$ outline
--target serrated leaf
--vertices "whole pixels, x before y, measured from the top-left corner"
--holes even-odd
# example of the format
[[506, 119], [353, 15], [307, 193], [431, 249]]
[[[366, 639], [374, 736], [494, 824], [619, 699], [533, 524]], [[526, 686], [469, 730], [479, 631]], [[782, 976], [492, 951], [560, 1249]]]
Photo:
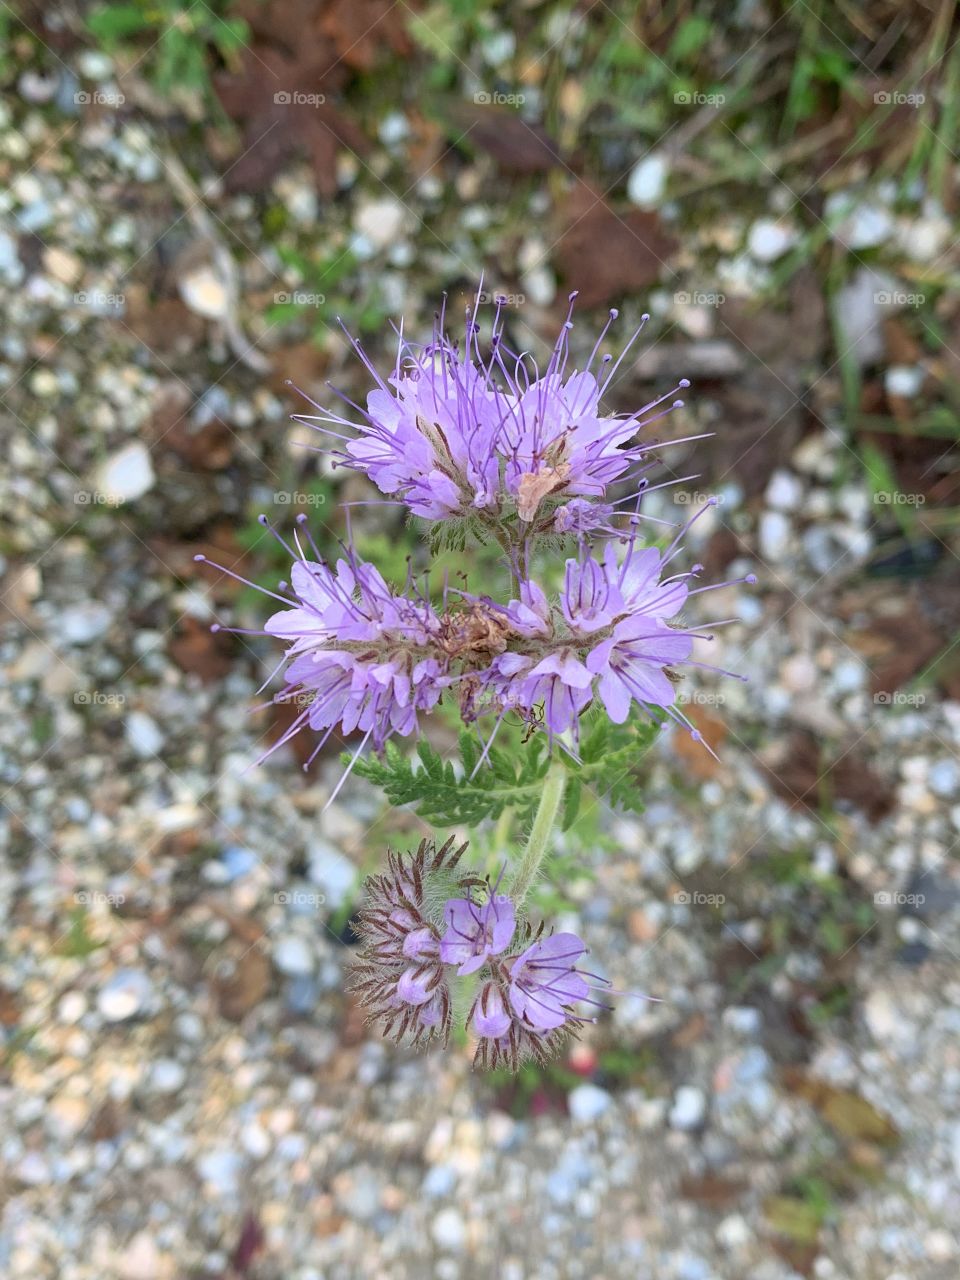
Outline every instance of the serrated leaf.
[[573, 776], [569, 780], [565, 791], [563, 809], [561, 817], [561, 830], [566, 831], [570, 829], [576, 820], [579, 810], [582, 791], [582, 785], [579, 778]]

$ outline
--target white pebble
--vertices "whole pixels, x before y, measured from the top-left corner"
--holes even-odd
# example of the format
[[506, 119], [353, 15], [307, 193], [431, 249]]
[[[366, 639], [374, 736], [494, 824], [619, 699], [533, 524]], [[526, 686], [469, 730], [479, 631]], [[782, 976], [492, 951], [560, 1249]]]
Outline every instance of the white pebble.
[[797, 510], [803, 499], [803, 485], [800, 479], [792, 473], [778, 468], [773, 474], [766, 488], [765, 501], [768, 507], [787, 512]]
[[101, 637], [108, 629], [112, 620], [112, 614], [105, 605], [95, 602], [89, 602], [67, 608], [60, 614], [57, 625], [58, 633], [66, 643], [79, 646], [86, 645]]
[[273, 949], [273, 961], [276, 968], [281, 972], [289, 976], [305, 976], [311, 974], [314, 968], [314, 957], [306, 942], [297, 935], [288, 935], [278, 940]]
[[760, 262], [770, 262], [779, 258], [796, 243], [798, 237], [795, 229], [786, 224], [769, 219], [761, 219], [752, 226], [748, 238], [748, 248], [751, 255]]
[[660, 203], [664, 194], [668, 172], [668, 165], [665, 157], [657, 153], [651, 153], [640, 160], [630, 173], [627, 184], [627, 195], [632, 203], [642, 208], [654, 207]]
[[608, 1110], [612, 1103], [611, 1095], [605, 1090], [592, 1084], [583, 1084], [572, 1090], [567, 1099], [569, 1111], [573, 1120], [580, 1123], [589, 1124], [595, 1121]]
[[100, 991], [97, 998], [97, 1008], [103, 1018], [110, 1022], [123, 1021], [133, 1017], [144, 1010], [153, 993], [153, 988], [149, 978], [140, 970], [120, 970], [111, 977]]
[[775, 562], [781, 562], [789, 551], [791, 537], [791, 524], [785, 515], [778, 511], [765, 511], [761, 517], [759, 527], [759, 544], [761, 555], [765, 558]]
[[669, 1115], [670, 1127], [684, 1131], [694, 1130], [702, 1124], [706, 1113], [706, 1097], [701, 1089], [691, 1086], [683, 1086], [677, 1089]]
[[158, 755], [164, 743], [164, 737], [159, 727], [151, 717], [140, 711], [132, 711], [125, 719], [125, 734], [128, 742], [138, 756], [145, 759]]
[[363, 204], [357, 211], [354, 218], [354, 227], [357, 233], [368, 241], [377, 249], [385, 249], [399, 237], [404, 224], [405, 216], [403, 207], [394, 199], [379, 199]]
[[178, 286], [181, 297], [186, 306], [196, 314], [212, 319], [222, 319], [227, 313], [229, 300], [227, 290], [223, 280], [207, 262], [179, 279]]
[[154, 484], [155, 476], [149, 452], [141, 442], [134, 442], [122, 448], [109, 459], [99, 471], [97, 479], [97, 489], [108, 502], [122, 503], [135, 500], [149, 491]]
[[150, 1086], [154, 1091], [164, 1094], [171, 1094], [179, 1092], [186, 1082], [187, 1074], [185, 1069], [181, 1063], [174, 1059], [166, 1058], [160, 1058], [154, 1062], [150, 1072], [149, 1080]]
[[439, 1248], [458, 1251], [463, 1248], [465, 1241], [465, 1226], [462, 1216], [457, 1209], [451, 1207], [444, 1209], [437, 1214], [432, 1225], [432, 1237]]
[[911, 399], [917, 396], [921, 390], [926, 377], [925, 369], [916, 365], [892, 365], [884, 373], [884, 386], [888, 394], [904, 398]]

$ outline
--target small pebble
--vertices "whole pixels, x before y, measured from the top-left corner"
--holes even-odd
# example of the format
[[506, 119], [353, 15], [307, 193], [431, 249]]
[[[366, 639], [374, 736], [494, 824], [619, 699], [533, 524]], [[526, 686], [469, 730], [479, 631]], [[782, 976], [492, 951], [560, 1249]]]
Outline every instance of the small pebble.
[[592, 1084], [583, 1084], [572, 1090], [568, 1095], [567, 1102], [571, 1118], [576, 1122], [589, 1125], [594, 1122], [609, 1109], [613, 1101], [611, 1096], [607, 1091]]
[[663, 199], [669, 170], [668, 163], [665, 157], [657, 153], [651, 153], [640, 160], [631, 171], [627, 183], [627, 196], [632, 203], [642, 208], [651, 208], [659, 205]]
[[683, 1131], [690, 1131], [699, 1128], [705, 1119], [707, 1103], [706, 1096], [701, 1089], [691, 1086], [682, 1086], [676, 1092], [668, 1117], [671, 1127]]
[[143, 1013], [153, 995], [153, 986], [147, 975], [138, 970], [120, 970], [110, 977], [97, 995], [97, 1008], [103, 1018], [110, 1022], [124, 1021]]
[[143, 443], [134, 442], [118, 450], [103, 466], [98, 472], [96, 484], [98, 492], [106, 502], [119, 503], [134, 501], [148, 492], [155, 484], [155, 476], [149, 452]]

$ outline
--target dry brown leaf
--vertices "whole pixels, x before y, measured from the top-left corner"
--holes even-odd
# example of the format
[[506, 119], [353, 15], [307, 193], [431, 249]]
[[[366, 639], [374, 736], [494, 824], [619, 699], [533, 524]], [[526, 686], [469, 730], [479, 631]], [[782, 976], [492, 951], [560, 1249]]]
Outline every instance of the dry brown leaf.
[[749, 1185], [745, 1181], [725, 1178], [717, 1173], [708, 1173], [701, 1175], [688, 1175], [682, 1178], [679, 1185], [680, 1195], [715, 1210], [727, 1209], [739, 1201], [745, 1192], [749, 1190]]
[[265, 997], [270, 988], [270, 965], [260, 946], [252, 946], [243, 951], [235, 960], [228, 962], [224, 970], [218, 973], [214, 981], [214, 986], [221, 1015], [231, 1021], [239, 1022]]
[[453, 104], [448, 108], [447, 117], [450, 121], [454, 132], [451, 140], [457, 142], [463, 137], [468, 144], [489, 154], [500, 169], [507, 173], [522, 174], [545, 172], [560, 163], [559, 151], [556, 143], [540, 125], [527, 123], [515, 110], [495, 105], [473, 104]]
[[823, 754], [823, 744], [813, 733], [803, 730], [793, 734], [780, 753], [780, 759], [766, 770], [773, 789], [793, 807], [802, 806], [819, 813], [824, 804], [839, 798], [862, 810], [873, 823], [890, 812], [894, 802], [894, 791], [889, 781], [871, 769], [860, 752], [836, 746], [834, 764]]
[[645, 289], [656, 282], [676, 247], [676, 241], [664, 230], [656, 213], [632, 209], [621, 214], [613, 210], [598, 193], [580, 183], [566, 203], [566, 227], [555, 249], [555, 260], [569, 289], [579, 290], [579, 303], [586, 308], [603, 305], [627, 293]]
[[891, 1120], [855, 1091], [837, 1088], [807, 1074], [801, 1068], [788, 1068], [784, 1073], [784, 1082], [790, 1090], [810, 1103], [840, 1136], [852, 1142], [886, 1147], [897, 1145], [900, 1140], [899, 1132]]
[[181, 620], [168, 644], [168, 651], [171, 657], [184, 672], [197, 675], [205, 684], [222, 678], [230, 671], [233, 661], [230, 636], [221, 632], [213, 633], [208, 625], [188, 615]]

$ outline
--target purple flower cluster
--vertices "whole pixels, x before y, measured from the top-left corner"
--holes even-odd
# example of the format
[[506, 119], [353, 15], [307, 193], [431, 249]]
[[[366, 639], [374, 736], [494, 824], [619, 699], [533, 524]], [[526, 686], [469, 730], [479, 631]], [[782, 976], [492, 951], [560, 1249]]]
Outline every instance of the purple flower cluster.
[[[293, 559], [291, 580], [272, 595], [283, 607], [266, 622], [266, 633], [286, 642], [286, 684], [273, 700], [295, 703], [301, 710], [272, 751], [306, 727], [320, 735], [312, 760], [335, 730], [362, 734], [357, 756], [369, 741], [379, 752], [391, 736], [419, 733], [421, 713], [431, 711], [449, 689], [466, 724], [494, 716], [483, 758], [507, 713], [540, 728], [576, 757], [582, 714], [598, 702], [612, 721], [622, 724], [635, 707], [659, 719], [665, 714], [698, 734], [674, 704], [678, 665], [690, 664], [695, 632], [677, 623], [699, 566], [677, 575], [668, 570], [691, 519], [664, 550], [638, 544], [641, 495], [626, 530], [612, 523], [623, 515], [605, 497], [611, 481], [633, 479], [646, 468], [652, 445], [636, 443], [637, 434], [672, 391], [632, 415], [602, 414], [599, 400], [623, 358], [601, 357], [602, 382], [590, 371], [613, 317], [606, 324], [583, 371], [568, 371], [570, 315], [542, 375], [503, 343], [503, 308], [497, 305], [486, 363], [481, 358], [477, 326], [469, 317], [462, 350], [445, 335], [441, 313], [431, 343], [419, 348], [401, 339], [393, 375], [383, 383], [358, 345], [354, 344], [376, 382], [360, 424], [326, 414], [319, 421], [354, 427], [335, 459], [364, 473], [385, 493], [396, 495], [412, 512], [433, 521], [473, 519], [481, 536], [499, 540], [512, 576], [514, 598], [507, 602], [446, 587], [437, 601], [410, 576], [402, 591], [387, 584], [375, 566], [360, 561], [352, 547], [330, 568], [299, 518], [292, 548], [274, 531]], [[576, 537], [578, 555], [568, 560], [560, 593], [549, 595], [531, 568], [537, 538]], [[594, 535], [606, 535], [602, 554], [590, 546]]]
[[636, 442], [638, 434], [671, 409], [683, 405], [674, 395], [689, 384], [686, 380], [631, 414], [604, 413], [600, 401], [647, 319], [647, 315], [616, 361], [608, 354], [599, 360], [601, 378], [592, 371], [601, 345], [618, 313], [612, 310], [583, 370], [568, 370], [574, 293], [569, 311], [542, 376], [528, 355], [511, 350], [505, 341], [503, 300], [497, 301], [485, 359], [480, 348], [480, 328], [468, 310], [462, 347], [445, 333], [445, 308], [437, 317], [431, 342], [418, 345], [400, 337], [393, 372], [385, 382], [354, 338], [351, 342], [377, 386], [367, 396], [365, 411], [350, 403], [361, 421], [315, 406], [319, 413], [298, 415], [299, 420], [343, 442], [331, 451], [335, 464], [361, 471], [385, 494], [404, 502], [413, 514], [432, 521], [471, 516], [487, 524], [517, 518], [524, 525], [564, 531], [602, 526], [603, 518], [579, 499], [601, 499], [611, 482], [639, 475], [654, 444]]
[[600, 1004], [592, 994], [604, 981], [577, 968], [587, 949], [574, 933], [532, 934], [529, 926], [518, 926], [513, 900], [488, 881], [465, 877], [456, 884], [458, 896], [447, 898], [442, 907], [443, 932], [434, 924], [425, 904], [425, 887], [430, 878], [452, 870], [467, 846], [454, 851], [452, 839], [438, 851], [424, 841], [415, 855], [389, 854], [389, 873], [367, 879], [368, 907], [361, 913], [359, 926], [363, 943], [351, 983], [373, 1018], [382, 1022], [384, 1033], [419, 1045], [434, 1037], [448, 1041], [452, 1014], [451, 968], [458, 977], [478, 976], [466, 1024], [477, 1040], [476, 1064], [489, 1068], [503, 1062], [515, 1069], [527, 1055], [543, 1061], [586, 1021], [576, 1010], [581, 1003]]
[[543, 589], [531, 579], [521, 582], [520, 597], [500, 610], [489, 598], [480, 602], [503, 619], [511, 640], [503, 652], [495, 656], [480, 681], [487, 699], [473, 700], [478, 709], [495, 711], [499, 717], [514, 709], [531, 721], [542, 723], [551, 737], [569, 730], [576, 744], [581, 713], [598, 697], [611, 721], [622, 724], [628, 717], [633, 703], [642, 709], [658, 708], [681, 720], [674, 708], [674, 668], [689, 662], [696, 632], [669, 623], [682, 609], [690, 592], [688, 581], [699, 569], [668, 577], [664, 573], [672, 552], [638, 547], [634, 533], [621, 560], [615, 543], [608, 540], [601, 560], [582, 547], [579, 558], [567, 560], [564, 584], [557, 603], [551, 606]]

